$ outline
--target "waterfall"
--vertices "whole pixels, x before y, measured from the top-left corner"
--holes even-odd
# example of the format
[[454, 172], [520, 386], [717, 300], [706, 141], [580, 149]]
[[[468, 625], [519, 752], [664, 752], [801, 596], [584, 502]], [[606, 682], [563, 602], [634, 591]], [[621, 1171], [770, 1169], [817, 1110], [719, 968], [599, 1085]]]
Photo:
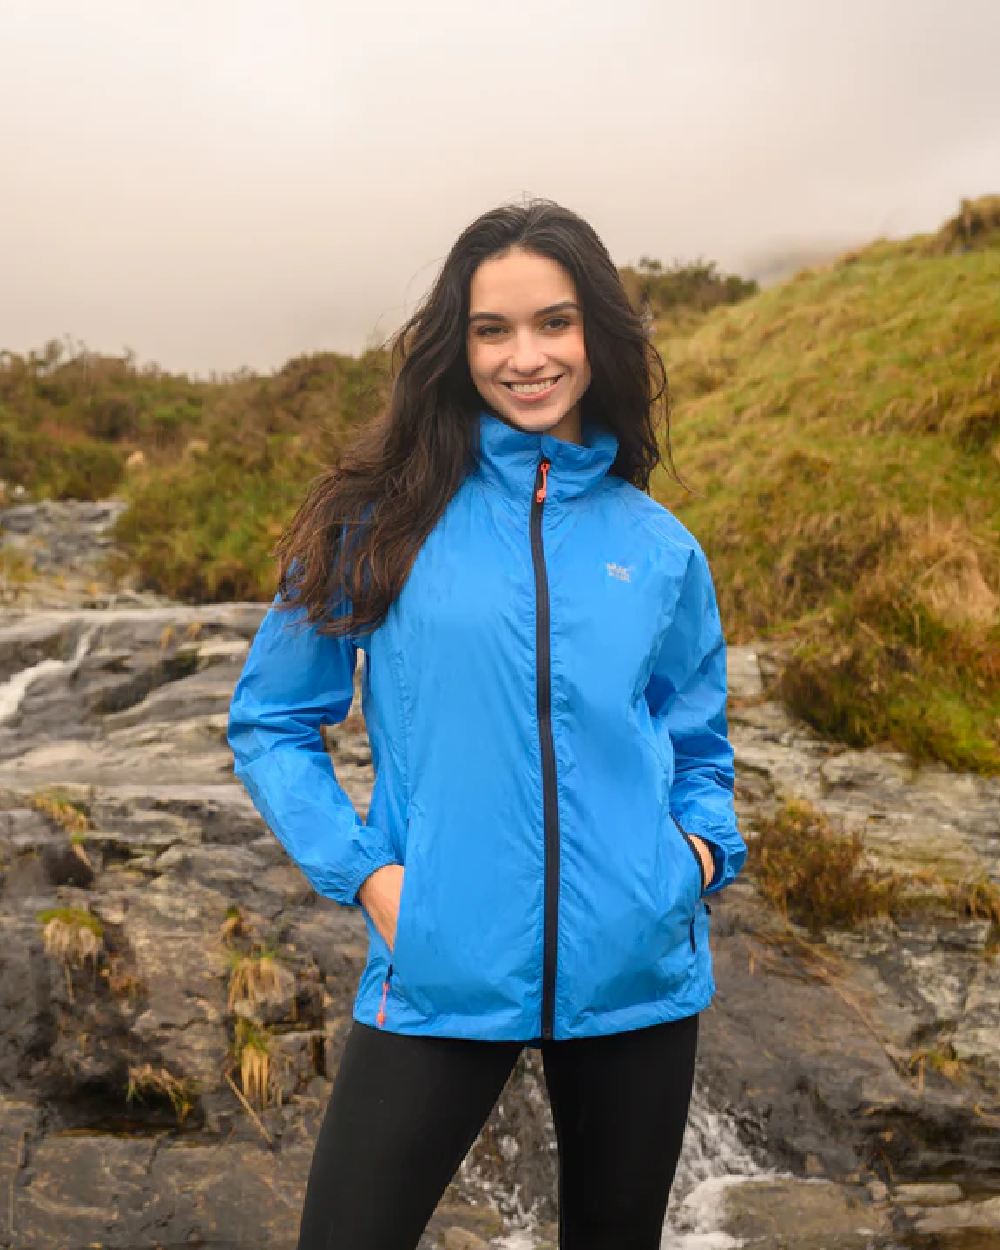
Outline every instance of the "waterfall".
[[[728, 1186], [770, 1174], [756, 1162], [741, 1141], [734, 1120], [711, 1107], [703, 1087], [696, 1082], [682, 1150], [663, 1233], [662, 1250], [735, 1250], [742, 1243], [718, 1229], [722, 1190]], [[537, 1240], [533, 1230], [535, 1222], [530, 1216], [524, 1227], [513, 1229], [493, 1244], [506, 1250], [534, 1250]]]
[[733, 1119], [713, 1109], [702, 1086], [696, 1083], [678, 1169], [669, 1204], [662, 1243], [663, 1250], [734, 1250], [741, 1242], [718, 1229], [723, 1190], [729, 1186], [770, 1174], [757, 1163], [742, 1142]]
[[0, 725], [16, 717], [27, 690], [37, 679], [47, 674], [63, 672], [68, 680], [88, 653], [91, 640], [98, 626], [94, 623], [80, 634], [73, 655], [68, 659], [45, 659], [16, 673], [0, 686]]

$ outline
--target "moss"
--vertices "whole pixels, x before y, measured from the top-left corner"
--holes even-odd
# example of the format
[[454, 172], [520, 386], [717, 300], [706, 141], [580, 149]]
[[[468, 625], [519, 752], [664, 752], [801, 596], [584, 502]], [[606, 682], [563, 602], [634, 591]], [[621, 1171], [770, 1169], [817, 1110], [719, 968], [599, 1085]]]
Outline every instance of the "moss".
[[103, 926], [99, 918], [92, 913], [84, 909], [68, 907], [42, 909], [36, 913], [36, 919], [44, 926], [55, 920], [68, 927], [87, 930], [103, 941], [104, 931]]

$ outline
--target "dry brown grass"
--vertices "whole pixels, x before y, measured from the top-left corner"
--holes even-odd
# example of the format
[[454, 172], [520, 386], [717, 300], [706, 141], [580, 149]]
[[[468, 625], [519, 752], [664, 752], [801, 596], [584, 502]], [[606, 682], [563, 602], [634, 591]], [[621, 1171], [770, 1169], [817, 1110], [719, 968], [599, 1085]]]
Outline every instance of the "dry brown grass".
[[264, 1107], [272, 1103], [280, 1103], [280, 1091], [273, 1077], [268, 1031], [243, 1017], [236, 1020], [233, 1054], [239, 1067], [242, 1092], [249, 1103]]
[[280, 1001], [290, 994], [294, 1000], [295, 974], [277, 959], [274, 953], [266, 952], [243, 954], [234, 951], [230, 964], [228, 1006], [230, 1010], [239, 1012], [244, 1007], [251, 1011], [262, 1004]]
[[880, 873], [865, 863], [863, 844], [858, 834], [846, 835], [835, 831], [827, 818], [810, 803], [795, 798], [787, 800], [773, 817], [756, 820], [756, 836], [748, 842], [748, 865], [764, 895], [782, 914], [817, 933], [829, 927], [851, 927], [867, 917], [890, 914], [902, 893], [903, 880], [893, 873]]
[[43, 924], [43, 942], [46, 953], [61, 964], [64, 970], [68, 997], [72, 1002], [75, 997], [73, 987], [72, 970], [90, 964], [96, 981], [98, 965], [105, 951], [103, 927], [99, 919], [87, 910], [73, 908], [52, 908], [37, 913], [37, 919]]
[[931, 868], [904, 873], [879, 869], [867, 861], [862, 837], [838, 832], [820, 810], [804, 799], [788, 798], [773, 817], [757, 819], [757, 833], [748, 843], [748, 866], [764, 896], [787, 918], [807, 927], [815, 937], [828, 928], [852, 928], [873, 917], [923, 917], [930, 923], [951, 921], [955, 918], [988, 920], [991, 932], [986, 948], [995, 945], [1000, 926], [1000, 888], [985, 874], [963, 881], [948, 880]]
[[227, 908], [225, 918], [218, 931], [219, 939], [225, 947], [232, 947], [237, 940], [249, 938], [250, 934], [244, 917], [239, 907], [234, 904]]
[[183, 1123], [195, 1106], [197, 1089], [196, 1082], [191, 1078], [175, 1076], [166, 1069], [148, 1064], [129, 1066], [128, 1075], [127, 1101], [140, 1100], [147, 1096], [166, 1099], [171, 1103], [179, 1123]]
[[56, 789], [47, 789], [33, 793], [29, 798], [30, 806], [51, 819], [72, 835], [82, 835], [93, 828], [85, 805], [82, 801]]

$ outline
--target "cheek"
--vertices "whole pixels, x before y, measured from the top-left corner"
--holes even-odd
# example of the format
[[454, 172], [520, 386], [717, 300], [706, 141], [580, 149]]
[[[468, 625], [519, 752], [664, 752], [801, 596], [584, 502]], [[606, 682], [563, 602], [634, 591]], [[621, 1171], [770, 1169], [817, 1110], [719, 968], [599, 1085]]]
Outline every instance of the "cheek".
[[578, 334], [574, 336], [570, 344], [571, 356], [573, 362], [578, 369], [589, 377], [589, 363], [587, 357], [585, 341], [582, 329]]
[[470, 372], [474, 379], [484, 378], [491, 372], [490, 352], [474, 341], [470, 341], [467, 345], [467, 359]]

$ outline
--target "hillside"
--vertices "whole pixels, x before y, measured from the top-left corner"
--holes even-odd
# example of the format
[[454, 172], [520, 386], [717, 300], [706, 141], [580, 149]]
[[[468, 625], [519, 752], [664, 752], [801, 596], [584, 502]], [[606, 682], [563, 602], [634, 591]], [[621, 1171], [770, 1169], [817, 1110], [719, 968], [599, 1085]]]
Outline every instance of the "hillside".
[[693, 498], [662, 474], [655, 491], [702, 540], [712, 560], [725, 622], [733, 640], [782, 635], [790, 642], [779, 691], [794, 710], [820, 729], [859, 745], [887, 740], [919, 757], [935, 757], [955, 766], [1000, 773], [1000, 197], [970, 204], [938, 233], [896, 243], [880, 241], [706, 318], [694, 333], [660, 340], [675, 397], [672, 440], [680, 473], [700, 494]]

